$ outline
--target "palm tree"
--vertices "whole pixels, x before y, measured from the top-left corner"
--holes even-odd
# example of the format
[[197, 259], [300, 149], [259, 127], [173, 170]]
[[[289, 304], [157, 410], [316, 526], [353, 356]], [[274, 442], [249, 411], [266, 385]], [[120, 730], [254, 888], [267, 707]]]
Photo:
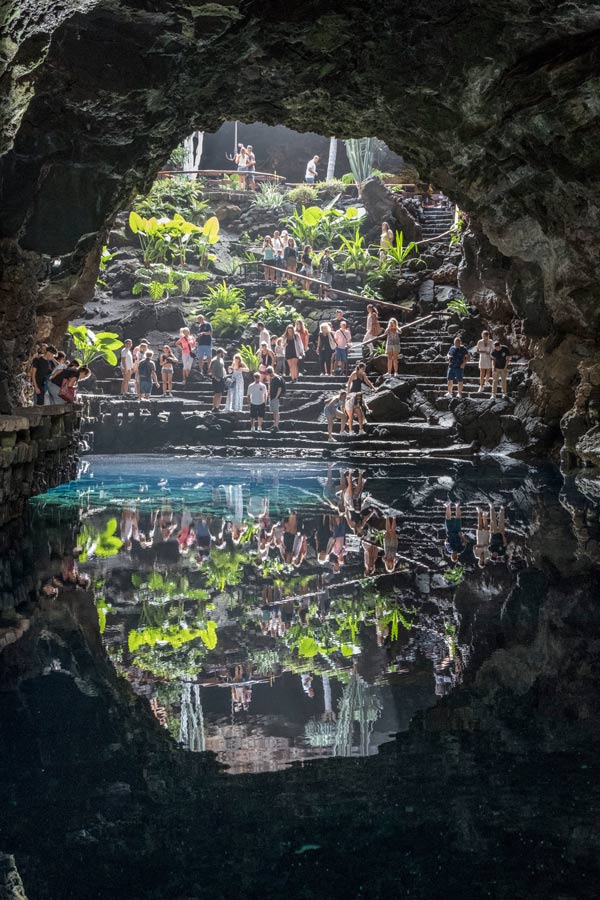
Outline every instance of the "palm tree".
[[328, 163], [327, 167], [326, 180], [329, 181], [333, 180], [334, 176], [337, 156], [337, 137], [331, 137], [330, 141]]

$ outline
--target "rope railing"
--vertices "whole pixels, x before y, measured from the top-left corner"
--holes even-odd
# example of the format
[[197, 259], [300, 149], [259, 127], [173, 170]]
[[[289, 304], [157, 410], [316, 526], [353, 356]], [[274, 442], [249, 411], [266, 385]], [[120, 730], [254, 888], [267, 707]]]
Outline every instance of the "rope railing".
[[164, 177], [176, 175], [197, 175], [210, 177], [235, 175], [239, 177], [263, 179], [270, 179], [277, 182], [284, 182], [285, 178], [274, 173], [258, 171], [238, 171], [238, 169], [183, 169], [179, 170], [160, 170], [157, 175]]

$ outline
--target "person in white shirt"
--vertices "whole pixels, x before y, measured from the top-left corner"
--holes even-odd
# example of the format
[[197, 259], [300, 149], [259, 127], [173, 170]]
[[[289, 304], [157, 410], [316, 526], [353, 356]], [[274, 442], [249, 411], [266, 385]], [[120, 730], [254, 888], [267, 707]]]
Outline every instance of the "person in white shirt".
[[319, 161], [319, 156], [315, 155], [308, 163], [306, 168], [305, 181], [308, 184], [314, 184], [316, 180], [317, 176], [317, 165]]
[[255, 431], [255, 422], [257, 425], [257, 430], [261, 432], [265, 413], [268, 390], [266, 385], [260, 381], [260, 372], [255, 372], [253, 378], [253, 382], [249, 385], [247, 394], [250, 402], [251, 431]]
[[133, 365], [132, 342], [130, 339], [124, 340], [124, 345], [121, 354], [121, 368], [122, 374], [121, 395], [126, 395], [129, 389], [129, 385], [132, 375]]
[[271, 336], [269, 332], [266, 328], [263, 322], [258, 321], [256, 325], [258, 333], [258, 340], [259, 350], [263, 343], [266, 343], [269, 348], [271, 344]]
[[342, 374], [346, 374], [347, 370], [348, 351], [351, 341], [351, 333], [345, 320], [341, 320], [339, 329], [333, 332], [333, 336], [336, 344], [336, 349], [334, 353], [335, 369], [337, 373], [337, 368], [341, 366]]
[[491, 387], [492, 369], [492, 359], [493, 343], [490, 338], [489, 332], [486, 330], [482, 332], [482, 336], [476, 346], [476, 350], [479, 355], [480, 384], [478, 392], [483, 392], [485, 387]]

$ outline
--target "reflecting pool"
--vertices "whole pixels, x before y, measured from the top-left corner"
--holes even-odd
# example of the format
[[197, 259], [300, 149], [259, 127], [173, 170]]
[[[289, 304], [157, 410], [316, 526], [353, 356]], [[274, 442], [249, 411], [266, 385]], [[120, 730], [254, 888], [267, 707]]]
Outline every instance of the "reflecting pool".
[[[60, 898], [378, 897], [388, 896], [400, 876], [407, 897], [575, 897], [596, 898], [600, 696], [600, 618], [597, 586], [600, 492], [594, 478], [564, 479], [552, 468], [534, 469], [519, 463], [435, 462], [353, 469], [317, 462], [218, 461], [151, 457], [87, 457], [79, 480], [33, 500], [28, 521], [4, 535], [0, 635], [0, 791], [7, 813], [0, 818], [0, 848], [15, 852], [30, 900]], [[198, 849], [197, 834], [211, 835], [211, 844]]]

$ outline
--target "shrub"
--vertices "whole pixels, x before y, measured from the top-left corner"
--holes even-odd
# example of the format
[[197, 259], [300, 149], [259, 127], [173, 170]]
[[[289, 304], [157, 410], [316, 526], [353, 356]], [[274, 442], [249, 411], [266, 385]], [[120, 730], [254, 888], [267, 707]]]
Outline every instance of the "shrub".
[[135, 199], [132, 209], [142, 217], [149, 218], [153, 216], [160, 218], [172, 218], [177, 213], [198, 226], [203, 220], [208, 203], [202, 199], [202, 192], [200, 186], [197, 182], [181, 176], [156, 180], [148, 194], [144, 197], [140, 196]]
[[289, 191], [287, 195], [288, 201], [295, 204], [307, 204], [314, 203], [317, 198], [317, 189], [311, 185], [301, 185]]
[[215, 313], [219, 310], [229, 309], [237, 306], [242, 310], [245, 306], [245, 295], [242, 289], [233, 285], [229, 286], [224, 280], [214, 286], [209, 287], [206, 297], [202, 299], [203, 310], [209, 314]]
[[258, 351], [253, 349], [252, 346], [248, 345], [242, 344], [238, 351], [245, 365], [247, 366], [251, 373], [253, 373], [259, 369], [260, 361], [260, 356]]
[[75, 326], [70, 325], [67, 330], [71, 336], [78, 357], [84, 365], [88, 366], [97, 359], [104, 358], [109, 364], [114, 366], [118, 365], [118, 359], [114, 351], [122, 347], [123, 343], [114, 332], [102, 332], [96, 333], [85, 325]]
[[284, 331], [287, 325], [294, 324], [298, 317], [298, 313], [295, 307], [272, 302], [268, 299], [264, 299], [262, 306], [256, 310], [252, 316], [253, 321], [262, 321], [268, 330], [280, 334]]
[[280, 209], [286, 204], [286, 198], [277, 184], [269, 182], [264, 182], [259, 185], [259, 190], [255, 194], [252, 200], [252, 204], [260, 208], [273, 209]]
[[246, 312], [242, 307], [236, 304], [228, 308], [221, 308], [216, 311], [212, 317], [211, 322], [215, 335], [221, 337], [232, 337], [236, 334], [244, 329], [250, 320], [250, 313]]

